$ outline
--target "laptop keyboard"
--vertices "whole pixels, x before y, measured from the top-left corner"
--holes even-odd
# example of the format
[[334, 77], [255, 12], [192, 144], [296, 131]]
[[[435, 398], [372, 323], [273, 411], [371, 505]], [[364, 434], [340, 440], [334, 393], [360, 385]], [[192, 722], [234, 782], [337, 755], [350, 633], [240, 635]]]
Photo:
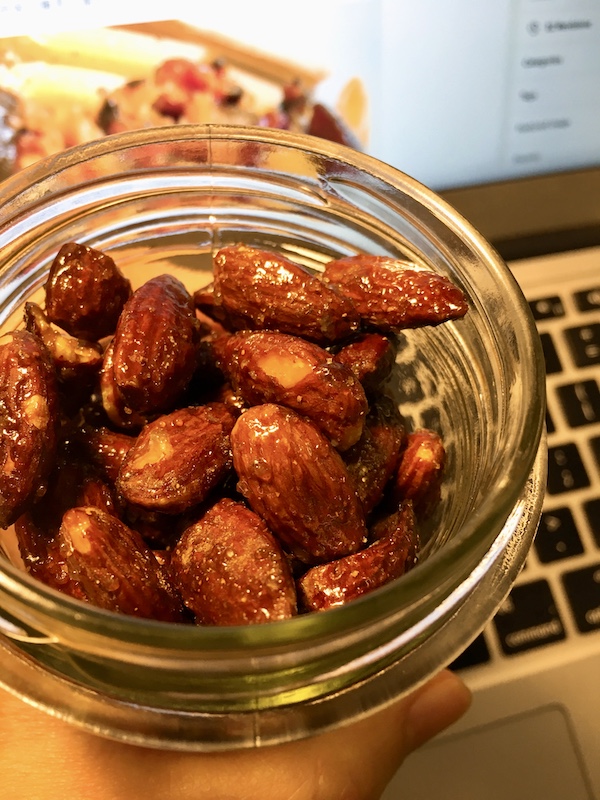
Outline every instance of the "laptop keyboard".
[[528, 560], [510, 593], [489, 625], [451, 665], [456, 670], [477, 667], [481, 669], [501, 659], [513, 659], [522, 653], [552, 646], [565, 646], [575, 637], [600, 636], [600, 282], [590, 280], [582, 282], [572, 281], [564, 292], [525, 291], [541, 338], [546, 365], [548, 402], [546, 420], [548, 435], [548, 467], [547, 490], [540, 525]]

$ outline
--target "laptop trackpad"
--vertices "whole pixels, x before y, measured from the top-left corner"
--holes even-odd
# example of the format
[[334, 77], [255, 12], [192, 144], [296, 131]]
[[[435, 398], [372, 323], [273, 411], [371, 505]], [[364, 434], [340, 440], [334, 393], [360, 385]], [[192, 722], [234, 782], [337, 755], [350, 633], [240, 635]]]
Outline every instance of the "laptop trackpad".
[[551, 706], [487, 725], [461, 734], [438, 739], [409, 757], [383, 795], [382, 800], [464, 800], [484, 798], [488, 800], [531, 800], [535, 798], [568, 798], [572, 800], [593, 800], [574, 736], [563, 709], [558, 706]]

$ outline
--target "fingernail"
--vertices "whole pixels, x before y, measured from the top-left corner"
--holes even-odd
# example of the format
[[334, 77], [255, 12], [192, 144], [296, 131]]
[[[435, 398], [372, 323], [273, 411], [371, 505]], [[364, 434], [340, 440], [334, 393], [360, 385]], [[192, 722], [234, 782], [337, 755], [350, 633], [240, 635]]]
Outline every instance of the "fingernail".
[[468, 709], [471, 703], [471, 692], [461, 679], [454, 673], [448, 670], [444, 670], [419, 689], [413, 696], [406, 711], [405, 722], [407, 739], [411, 750], [416, 749], [459, 719]]

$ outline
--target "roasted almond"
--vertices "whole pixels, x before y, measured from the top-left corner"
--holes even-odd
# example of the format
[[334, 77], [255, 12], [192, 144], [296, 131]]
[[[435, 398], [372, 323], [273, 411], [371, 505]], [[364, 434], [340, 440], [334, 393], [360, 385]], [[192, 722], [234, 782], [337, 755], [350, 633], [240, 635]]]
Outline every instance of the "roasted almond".
[[395, 403], [384, 394], [372, 402], [366, 421], [363, 434], [358, 442], [343, 455], [344, 460], [366, 514], [370, 513], [382, 499], [386, 488], [397, 475], [397, 470], [406, 437], [406, 432], [403, 420]]
[[80, 584], [70, 574], [60, 548], [60, 543], [55, 535], [49, 535], [46, 529], [36, 523], [30, 514], [27, 512], [16, 520], [14, 527], [18, 548], [27, 572], [48, 586], [80, 600], [85, 600], [86, 596]]
[[151, 279], [138, 288], [127, 302], [120, 316], [114, 338], [113, 367], [113, 378], [117, 388], [127, 407], [140, 414], [153, 414], [171, 410], [186, 388], [196, 368], [196, 353], [200, 332], [191, 297], [182, 283], [173, 276], [165, 274]]
[[173, 622], [184, 621], [183, 607], [180, 599], [174, 589], [166, 584], [162, 569], [151, 550], [138, 533], [132, 530], [113, 515], [96, 507], [87, 506], [70, 509], [65, 513], [58, 536], [60, 550], [71, 580], [76, 581], [81, 588], [86, 600], [101, 608], [141, 617]]
[[171, 569], [184, 602], [193, 613], [199, 623], [213, 625], [234, 625], [263, 623], [292, 617], [297, 611], [295, 586], [287, 560], [278, 543], [261, 518], [242, 503], [223, 498], [209, 509], [199, 520], [184, 531], [172, 555]]
[[[214, 278], [212, 303], [215, 319], [226, 319], [228, 326], [234, 330], [249, 329], [275, 330], [303, 337], [321, 344], [334, 342], [347, 336], [358, 328], [358, 316], [350, 299], [324, 283], [308, 269], [276, 252], [256, 248], [243, 244], [224, 246], [215, 254], [213, 265]], [[210, 310], [206, 301], [203, 309]]]
[[304, 610], [321, 611], [345, 604], [386, 584], [405, 573], [414, 563], [418, 537], [412, 505], [409, 501], [385, 521], [385, 530], [382, 526], [380, 537], [359, 552], [331, 562], [310, 568], [298, 581], [299, 602]]
[[205, 500], [208, 495], [230, 472], [232, 463], [229, 437], [235, 418], [224, 404], [213, 403], [202, 406], [185, 408], [166, 414], [147, 424], [124, 456], [117, 480], [118, 492], [129, 502], [146, 509], [172, 514], [178, 514]]
[[417, 514], [424, 516], [431, 513], [440, 500], [442, 483], [446, 462], [446, 452], [441, 436], [434, 431], [425, 428], [409, 433], [406, 443], [397, 471], [394, 484], [395, 497], [399, 500], [411, 500]]
[[7, 528], [29, 507], [36, 497], [44, 493], [57, 448], [59, 420], [58, 395], [56, 374], [49, 353], [39, 337], [27, 331], [20, 330], [0, 336], [0, 527]]
[[229, 379], [235, 392], [239, 393], [247, 404], [275, 403], [293, 409], [314, 422], [338, 449], [345, 450], [356, 442], [361, 435], [368, 406], [366, 395], [361, 383], [347, 367], [334, 360], [326, 350], [301, 338], [277, 332], [264, 331], [233, 334], [222, 341], [222, 357], [219, 364]]
[[361, 383], [367, 393], [372, 394], [379, 391], [391, 376], [396, 357], [396, 343], [393, 337], [375, 332], [368, 332], [356, 336], [334, 352], [334, 360], [347, 366]]
[[360, 254], [331, 261], [325, 265], [323, 279], [327, 284], [341, 292], [352, 301], [363, 323], [382, 332], [390, 332], [427, 325], [436, 325], [448, 320], [461, 318], [466, 314], [468, 306], [463, 292], [446, 277], [407, 261], [381, 256]]
[[116, 484], [118, 474], [126, 454], [136, 441], [136, 436], [119, 431], [114, 431], [105, 426], [95, 427], [87, 425], [79, 429], [76, 435], [76, 441], [85, 458], [99, 470], [100, 474], [104, 475], [112, 485]]
[[45, 310], [49, 320], [58, 325], [70, 334], [91, 341], [97, 341], [113, 333], [123, 306], [131, 294], [131, 284], [118, 268], [111, 256], [92, 247], [69, 241], [61, 247], [51, 266], [45, 286]]
[[65, 511], [74, 506], [84, 504], [97, 505], [114, 510], [114, 496], [110, 485], [90, 462], [80, 457], [69, 441], [60, 440], [52, 467], [47, 478], [43, 495], [35, 498], [28, 508], [28, 513], [32, 520], [39, 528], [44, 530], [49, 538], [54, 537], [58, 531]]
[[238, 477], [238, 489], [255, 512], [259, 514], [284, 546], [305, 563], [317, 563], [337, 558], [357, 551], [365, 541], [366, 527], [362, 506], [340, 455], [320, 430], [310, 421], [293, 411], [275, 404], [263, 404], [243, 412], [236, 422], [231, 435], [234, 468]]
[[35, 334], [43, 341], [52, 359], [60, 381], [68, 385], [71, 391], [85, 390], [92, 386], [97, 379], [103, 359], [103, 352], [101, 347], [96, 343], [72, 336], [52, 325], [43, 310], [36, 303], [26, 302], [24, 310], [24, 319], [27, 330]]
[[114, 369], [114, 338], [108, 344], [105, 350], [99, 378], [99, 385], [102, 408], [108, 419], [113, 425], [126, 431], [138, 432], [153, 415], [145, 415], [132, 409], [125, 400], [116, 383]]

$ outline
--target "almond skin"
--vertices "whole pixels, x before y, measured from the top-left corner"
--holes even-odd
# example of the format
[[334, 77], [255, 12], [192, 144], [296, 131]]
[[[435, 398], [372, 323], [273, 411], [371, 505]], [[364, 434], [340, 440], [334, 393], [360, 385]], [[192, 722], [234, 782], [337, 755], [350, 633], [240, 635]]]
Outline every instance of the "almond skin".
[[136, 290], [123, 308], [114, 337], [113, 376], [118, 391], [129, 409], [142, 414], [163, 412], [171, 410], [186, 388], [196, 368], [196, 351], [200, 335], [199, 321], [196, 317], [192, 299], [183, 284], [173, 276], [164, 274], [149, 280]]
[[232, 429], [231, 438], [234, 467], [238, 477], [238, 488], [254, 511], [260, 515], [277, 538], [298, 558], [305, 563], [320, 563], [357, 551], [366, 539], [366, 526], [361, 504], [340, 455], [313, 423], [291, 410], [275, 404], [264, 404], [243, 412]]
[[116, 517], [99, 508], [86, 506], [69, 509], [64, 515], [58, 535], [60, 552], [71, 580], [77, 583], [87, 601], [101, 608], [126, 614], [163, 621], [176, 622], [184, 621], [183, 605], [176, 592], [168, 584], [160, 566], [151, 550], [138, 533], [130, 529]]
[[55, 535], [50, 535], [45, 528], [37, 524], [29, 513], [24, 513], [15, 523], [14, 527], [19, 549], [23, 562], [28, 573], [48, 586], [80, 600], [86, 600], [85, 594], [80, 584], [69, 575], [65, 560], [61, 554], [59, 542]]
[[76, 437], [77, 445], [85, 456], [114, 487], [116, 483], [119, 472], [126, 454], [136, 441], [136, 437], [120, 431], [114, 431], [105, 426], [95, 427], [83, 425], [77, 432]]
[[298, 581], [299, 601], [303, 609], [311, 611], [321, 611], [342, 605], [362, 595], [366, 594], [400, 576], [413, 566], [415, 558], [417, 535], [413, 510], [409, 502], [387, 520], [381, 531], [381, 537], [359, 552], [329, 563], [312, 567]]
[[446, 461], [446, 453], [442, 438], [434, 431], [426, 429], [420, 429], [409, 434], [398, 467], [394, 483], [394, 492], [396, 500], [400, 501], [410, 499], [414, 506], [416, 513], [422, 517], [430, 515], [440, 501], [442, 484]]
[[184, 531], [172, 555], [171, 570], [186, 605], [195, 615], [197, 622], [209, 625], [232, 625], [255, 624], [290, 618], [297, 613], [296, 591], [288, 562], [279, 545], [261, 518], [242, 503], [225, 498], [216, 503], [202, 518]]
[[355, 336], [334, 353], [334, 359], [348, 367], [362, 384], [366, 392], [371, 395], [379, 391], [391, 376], [396, 357], [397, 346], [392, 337], [375, 332], [369, 332]]
[[85, 390], [92, 386], [99, 373], [103, 358], [103, 350], [97, 343], [74, 337], [56, 328], [51, 324], [43, 310], [37, 304], [26, 302], [24, 312], [24, 318], [27, 329], [39, 336], [44, 343], [52, 358], [60, 381], [68, 385], [70, 391]]
[[59, 405], [56, 373], [45, 345], [35, 334], [20, 330], [0, 336], [0, 527], [7, 528], [33, 503], [37, 495], [43, 494], [54, 460], [57, 448], [59, 419]]
[[339, 450], [345, 450], [356, 442], [362, 433], [368, 403], [363, 386], [349, 368], [335, 361], [327, 351], [315, 344], [291, 335], [266, 331], [234, 334], [222, 340], [220, 367], [229, 379], [235, 392], [239, 393], [248, 406], [270, 402], [291, 408], [314, 422]]
[[80, 457], [69, 440], [59, 442], [53, 465], [45, 484], [45, 490], [42, 496], [36, 498], [22, 517], [29, 516], [34, 524], [44, 531], [48, 538], [55, 537], [60, 527], [63, 515], [69, 508], [79, 505], [98, 505], [116, 514], [115, 496], [112, 487], [92, 464]]
[[349, 473], [355, 484], [356, 490], [367, 516], [382, 499], [387, 486], [394, 480], [406, 438], [406, 432], [403, 420], [395, 403], [387, 395], [383, 395], [372, 402], [361, 439], [343, 455]]
[[403, 329], [439, 324], [447, 320], [460, 318], [466, 314], [468, 306], [464, 294], [446, 277], [420, 267], [410, 262], [383, 256], [360, 254], [331, 261], [325, 265], [323, 280], [349, 298], [356, 308], [363, 324], [385, 333], [391, 333]]
[[99, 386], [102, 409], [111, 423], [115, 426], [126, 431], [138, 432], [148, 420], [152, 418], [152, 415], [147, 415], [134, 411], [128, 406], [115, 381], [114, 364], [114, 338], [108, 344], [105, 350], [99, 376]]
[[179, 409], [147, 424], [124, 456], [117, 479], [117, 490], [128, 502], [146, 509], [171, 514], [181, 513], [203, 501], [214, 488], [219, 485], [230, 472], [232, 462], [229, 437], [235, 418], [224, 404], [215, 403], [202, 406]]
[[52, 263], [45, 287], [45, 310], [49, 320], [58, 325], [73, 336], [91, 341], [96, 341], [114, 333], [119, 315], [132, 290], [130, 282], [120, 271], [111, 256], [86, 245], [71, 242], [63, 245]]
[[241, 244], [222, 247], [214, 256], [213, 311], [216, 319], [226, 319], [229, 327], [235, 330], [250, 329], [277, 330], [302, 337], [324, 345], [344, 338], [357, 329], [359, 320], [351, 300], [340, 293], [334, 287], [325, 285], [319, 278], [304, 267], [278, 253]]

